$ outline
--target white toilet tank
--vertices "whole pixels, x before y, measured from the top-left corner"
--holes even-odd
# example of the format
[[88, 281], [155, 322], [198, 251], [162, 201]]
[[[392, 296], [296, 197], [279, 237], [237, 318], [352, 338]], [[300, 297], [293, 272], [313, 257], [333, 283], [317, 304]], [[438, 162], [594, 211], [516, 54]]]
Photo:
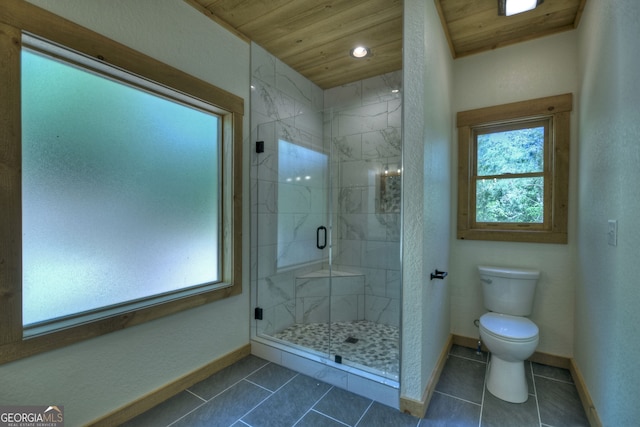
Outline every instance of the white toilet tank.
[[483, 289], [484, 303], [485, 308], [491, 311], [499, 313], [517, 316], [526, 316], [530, 315], [532, 311], [536, 285], [540, 272], [536, 270], [501, 267], [479, 266], [478, 269]]

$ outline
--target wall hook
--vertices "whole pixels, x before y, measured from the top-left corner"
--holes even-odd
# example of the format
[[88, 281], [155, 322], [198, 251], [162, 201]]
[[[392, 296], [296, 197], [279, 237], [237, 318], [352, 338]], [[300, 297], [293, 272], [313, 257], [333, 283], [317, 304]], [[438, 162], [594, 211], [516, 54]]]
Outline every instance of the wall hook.
[[435, 272], [430, 274], [431, 280], [436, 279], [444, 279], [448, 274], [449, 273], [442, 271], [438, 271], [440, 270], [436, 269]]

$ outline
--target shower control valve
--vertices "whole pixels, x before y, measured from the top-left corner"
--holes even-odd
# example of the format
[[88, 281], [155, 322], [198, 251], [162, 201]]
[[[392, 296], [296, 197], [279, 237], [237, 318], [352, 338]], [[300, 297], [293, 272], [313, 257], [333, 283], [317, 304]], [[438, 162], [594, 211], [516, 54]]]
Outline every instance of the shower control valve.
[[431, 280], [436, 279], [444, 279], [448, 274], [447, 272], [441, 271], [437, 269], [436, 268], [435, 273], [431, 273], [430, 278], [431, 276]]

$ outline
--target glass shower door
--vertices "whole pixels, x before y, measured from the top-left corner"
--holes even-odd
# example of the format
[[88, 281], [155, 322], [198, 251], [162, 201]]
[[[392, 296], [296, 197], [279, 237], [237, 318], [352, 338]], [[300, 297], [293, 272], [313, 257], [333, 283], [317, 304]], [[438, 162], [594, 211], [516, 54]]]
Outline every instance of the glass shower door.
[[258, 141], [256, 146], [257, 180], [257, 261], [256, 328], [258, 336], [274, 339], [324, 357], [329, 357], [330, 326], [330, 271], [329, 264], [330, 242], [330, 228], [328, 211], [329, 191], [329, 156], [322, 147], [322, 138], [313, 138], [282, 121], [275, 121], [257, 126]]
[[257, 258], [256, 325], [257, 335], [333, 361], [394, 380], [399, 379], [400, 269], [400, 195], [401, 172], [400, 131], [389, 125], [387, 116], [377, 117], [373, 131], [363, 126], [368, 120], [358, 108], [323, 111], [317, 136], [292, 125], [296, 120], [275, 121], [258, 126], [259, 153], [255, 153], [257, 197], [253, 210], [257, 215]]
[[331, 217], [332, 221], [331, 278], [331, 359], [339, 358], [341, 363], [394, 380], [399, 379], [399, 338], [401, 285], [400, 270], [401, 142], [401, 131], [393, 119], [394, 109], [400, 102], [392, 95], [388, 98], [389, 102], [364, 106], [357, 104], [325, 111], [325, 131], [331, 141]]

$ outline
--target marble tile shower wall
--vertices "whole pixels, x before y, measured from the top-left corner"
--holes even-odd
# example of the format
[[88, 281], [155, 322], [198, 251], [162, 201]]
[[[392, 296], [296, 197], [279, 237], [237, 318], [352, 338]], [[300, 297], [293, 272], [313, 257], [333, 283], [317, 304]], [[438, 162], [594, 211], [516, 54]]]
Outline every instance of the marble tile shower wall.
[[381, 201], [384, 191], [389, 198], [390, 186], [382, 183], [387, 170], [389, 175], [398, 173], [401, 168], [401, 95], [402, 77], [401, 70], [327, 90], [324, 95], [325, 117], [325, 135], [331, 135], [333, 147], [333, 200], [337, 215], [334, 220], [337, 231], [337, 242], [333, 257], [334, 265], [338, 270], [359, 272], [365, 275], [365, 320], [399, 327], [401, 290], [400, 273], [400, 232], [399, 191], [390, 196], [395, 202], [383, 207]]
[[296, 282], [296, 322], [300, 324], [357, 321], [365, 319], [365, 298], [364, 275], [353, 275], [333, 276], [330, 282], [329, 277], [319, 277], [313, 274], [313, 277], [297, 277]]
[[318, 256], [315, 244], [315, 229], [326, 222], [326, 214], [317, 208], [318, 190], [302, 185], [296, 187], [289, 185], [286, 190], [297, 197], [287, 200], [290, 222], [279, 218], [278, 196], [285, 192], [286, 180], [279, 169], [278, 143], [280, 139], [323, 153], [329, 152], [323, 140], [323, 91], [318, 87], [256, 44], [251, 44], [251, 141], [265, 141], [265, 153], [258, 154], [251, 150], [251, 212], [252, 230], [257, 230], [251, 237], [252, 301], [256, 301], [263, 310], [263, 321], [251, 323], [255, 333], [271, 335], [295, 323], [296, 317], [305, 316], [296, 310], [296, 278], [312, 271], [322, 268], [322, 262], [296, 269], [281, 267], [298, 263], [300, 259], [322, 259], [328, 257], [328, 249]]
[[[308, 250], [315, 251], [315, 230], [325, 214], [312, 207], [314, 197], [300, 197], [297, 216], [291, 218], [292, 228], [286, 233], [278, 229], [278, 185], [282, 185], [278, 167], [277, 140], [282, 139], [326, 154], [333, 148], [334, 206], [340, 207], [331, 215], [334, 226], [333, 244], [334, 269], [363, 274], [364, 279], [363, 294], [357, 298], [357, 320], [363, 319], [398, 326], [400, 316], [399, 213], [392, 211], [381, 212], [378, 205], [380, 190], [379, 175], [386, 167], [397, 168], [401, 163], [401, 102], [400, 95], [391, 93], [391, 89], [400, 89], [401, 72], [397, 72], [324, 91], [252, 42], [251, 141], [265, 140], [265, 153], [257, 154], [251, 149], [251, 219], [252, 223], [251, 258], [252, 299], [264, 310], [264, 320], [251, 323], [255, 333], [270, 335], [302, 320], [322, 319], [331, 307], [349, 306], [349, 302], [317, 298], [298, 307], [296, 303], [296, 279], [327, 266], [322, 262], [296, 269], [278, 269], [278, 263], [287, 264], [287, 257], [300, 256], [304, 248], [301, 236], [313, 237]], [[352, 317], [353, 307], [338, 317]], [[328, 252], [326, 248], [321, 258], [327, 259]]]

